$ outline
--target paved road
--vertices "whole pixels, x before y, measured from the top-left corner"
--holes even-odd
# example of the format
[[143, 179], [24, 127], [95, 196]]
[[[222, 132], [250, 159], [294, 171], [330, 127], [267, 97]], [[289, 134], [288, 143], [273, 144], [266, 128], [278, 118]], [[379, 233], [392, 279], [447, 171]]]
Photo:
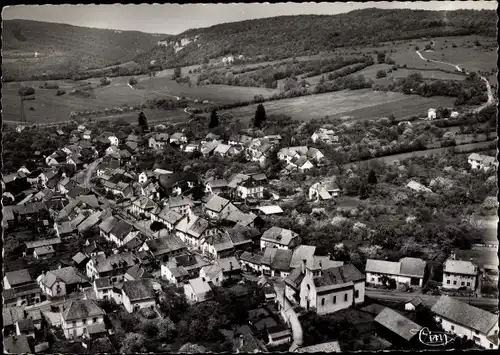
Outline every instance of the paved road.
[[276, 294], [277, 299], [281, 306], [283, 311], [281, 312], [289, 324], [292, 330], [293, 345], [299, 346], [303, 345], [303, 330], [297, 314], [294, 310], [290, 302], [286, 299], [285, 294], [285, 283], [281, 280], [273, 280], [274, 287]]
[[[426, 305], [431, 306], [436, 302], [440, 296], [437, 296], [413, 292], [410, 293], [406, 292], [389, 291], [379, 290], [368, 290], [364, 291], [366, 296], [371, 298], [376, 299], [391, 301], [406, 301], [416, 296], [422, 299], [422, 300]], [[493, 307], [497, 305], [499, 300], [490, 298], [482, 298], [470, 297], [470, 304], [476, 306], [486, 306]], [[469, 297], [453, 297], [460, 301], [468, 303], [469, 301]]]
[[102, 161], [102, 158], [100, 158], [89, 164], [91, 165], [87, 167], [86, 171], [86, 175], [84, 180], [83, 187], [88, 188], [92, 187], [91, 186], [90, 181], [92, 177], [93, 172], [97, 169], [98, 164]]

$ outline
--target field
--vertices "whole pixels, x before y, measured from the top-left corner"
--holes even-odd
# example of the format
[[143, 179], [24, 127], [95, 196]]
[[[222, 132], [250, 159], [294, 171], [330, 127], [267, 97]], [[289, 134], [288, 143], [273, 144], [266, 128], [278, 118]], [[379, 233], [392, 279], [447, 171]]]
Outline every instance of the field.
[[[391, 92], [375, 92], [370, 89], [352, 91], [346, 90], [338, 92], [307, 96], [263, 103], [268, 114], [283, 114], [290, 115], [292, 119], [309, 120], [314, 118], [352, 116], [356, 119], [375, 119], [393, 114], [398, 118], [407, 117], [415, 115], [425, 115], [429, 107], [447, 106], [453, 106], [454, 98], [440, 97], [425, 98], [414, 95], [407, 95]], [[248, 120], [253, 116], [257, 105], [251, 105], [227, 110], [242, 121]]]
[[[184, 96], [194, 100], [207, 100], [219, 104], [229, 103], [238, 101], [251, 100], [258, 94], [269, 96], [278, 90], [259, 88], [248, 88], [220, 85], [194, 86], [190, 87], [186, 84], [179, 84], [170, 79], [169, 71], [164, 71], [156, 77], [151, 79], [147, 76], [138, 76], [139, 82], [136, 88], [131, 88], [128, 84], [129, 77], [110, 78], [111, 84], [104, 87], [97, 87], [100, 79], [96, 78], [78, 82], [68, 80], [60, 81], [50, 81], [56, 83], [67, 92], [89, 82], [95, 87], [94, 92], [95, 98], [86, 98], [70, 95], [56, 96], [56, 90], [38, 88], [43, 82], [24, 82], [25, 85], [34, 86], [36, 90], [35, 100], [25, 101], [25, 111], [28, 122], [34, 122], [38, 123], [64, 121], [69, 120], [71, 112], [79, 111], [102, 110], [125, 104], [133, 105], [140, 104], [146, 100], [161, 97], [174, 99]], [[21, 83], [17, 82], [5, 83], [2, 91], [3, 101], [3, 119], [7, 121], [19, 121], [21, 109], [20, 99], [17, 93]], [[35, 110], [29, 110], [30, 106]]]

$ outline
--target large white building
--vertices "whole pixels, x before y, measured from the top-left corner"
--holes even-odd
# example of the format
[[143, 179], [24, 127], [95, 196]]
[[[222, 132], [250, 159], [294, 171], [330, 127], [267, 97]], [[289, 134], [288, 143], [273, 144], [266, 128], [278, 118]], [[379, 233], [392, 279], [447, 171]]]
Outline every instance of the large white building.
[[68, 304], [64, 306], [64, 309], [61, 315], [61, 325], [66, 339], [79, 337], [93, 333], [105, 331], [104, 318], [105, 312], [95, 304], [95, 302], [91, 300], [78, 300], [76, 301], [72, 301]]

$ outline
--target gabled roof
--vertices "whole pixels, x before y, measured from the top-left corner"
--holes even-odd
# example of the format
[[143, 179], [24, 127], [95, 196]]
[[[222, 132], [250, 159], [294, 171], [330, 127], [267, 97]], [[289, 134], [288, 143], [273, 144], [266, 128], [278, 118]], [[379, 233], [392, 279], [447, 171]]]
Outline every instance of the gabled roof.
[[214, 194], [210, 198], [205, 205], [205, 208], [212, 211], [220, 213], [228, 203], [229, 205], [229, 200], [226, 199]]
[[70, 301], [69, 305], [66, 306], [62, 314], [63, 319], [66, 321], [78, 320], [80, 319], [94, 317], [98, 316], [105, 315], [105, 312], [92, 300], [86, 299], [88, 300], [80, 300]]
[[219, 259], [216, 261], [217, 265], [221, 268], [223, 272], [227, 272], [241, 270], [241, 266], [239, 262], [234, 255], [229, 257]]
[[258, 253], [254, 253], [246, 251], [240, 255], [239, 259], [243, 261], [258, 265], [261, 265], [262, 263], [263, 255]]
[[78, 231], [81, 232], [86, 230], [92, 227], [98, 223], [100, 219], [102, 211], [101, 213], [100, 211], [92, 214], [88, 217], [81, 223], [78, 226]]
[[140, 197], [136, 199], [133, 203], [136, 207], [137, 206], [142, 209], [147, 210], [155, 209], [157, 206], [158, 208], [157, 204], [145, 196], [140, 196]]
[[179, 196], [175, 197], [169, 197], [167, 204], [169, 208], [172, 208], [184, 206], [188, 205], [192, 207], [193, 205], [194, 207], [194, 202], [190, 199], [188, 197], [182, 196]]
[[227, 233], [217, 233], [207, 238], [206, 239], [206, 243], [210, 245], [213, 245], [217, 253], [218, 252], [234, 248], [234, 246], [230, 237]]
[[431, 308], [432, 312], [439, 316], [444, 318], [459, 325], [476, 330], [485, 335], [489, 333], [489, 332], [498, 321], [498, 316], [494, 314], [460, 301], [448, 296], [443, 295], [438, 300]]
[[98, 227], [103, 231], [106, 233], [109, 233], [119, 221], [118, 219], [113, 216], [109, 216], [100, 223]]
[[174, 225], [183, 217], [182, 215], [172, 210], [167, 207], [166, 207], [159, 213], [158, 217], [171, 224]]
[[125, 295], [132, 301], [136, 301], [150, 299], [155, 297], [154, 291], [150, 281], [145, 279], [139, 279], [141, 280], [128, 281], [124, 282], [122, 290]]
[[208, 282], [201, 280], [203, 279], [199, 277], [194, 279], [188, 280], [188, 284], [192, 287], [194, 293], [198, 295], [205, 294], [211, 291], [211, 288]]
[[338, 341], [330, 341], [332, 342], [327, 342], [309, 346], [299, 348], [294, 352], [301, 353], [314, 353], [319, 352], [326, 353], [341, 352], [341, 349]]
[[302, 271], [301, 268], [294, 268], [290, 273], [285, 279], [284, 282], [288, 285], [295, 289], [298, 289], [305, 275]]
[[278, 205], [274, 206], [262, 206], [255, 208], [258, 210], [267, 215], [284, 213], [280, 206], [276, 206]]
[[138, 264], [137, 264], [133, 266], [128, 270], [127, 270], [126, 274], [134, 280], [145, 279], [151, 278], [151, 276], [143, 267]]
[[365, 278], [363, 274], [352, 264], [349, 264], [341, 266], [323, 270], [322, 275], [314, 279], [314, 283], [317, 289], [317, 291], [321, 291], [331, 289], [346, 284], [364, 280]]
[[194, 237], [199, 238], [205, 231], [208, 227], [209, 224], [208, 221], [200, 217], [198, 217], [190, 226], [188, 230], [188, 234]]
[[102, 278], [96, 278], [94, 281], [95, 285], [98, 290], [103, 289], [108, 289], [113, 287], [113, 285], [111, 282], [110, 277], [104, 277]]
[[29, 344], [27, 335], [17, 335], [6, 337], [3, 342], [4, 348], [4, 352], [12, 354], [26, 354], [33, 353]]
[[477, 268], [472, 262], [459, 260], [448, 259], [444, 264], [443, 271], [452, 273], [468, 275], [477, 275]]
[[411, 300], [406, 303], [411, 303], [413, 306], [417, 307], [423, 304], [423, 302], [418, 296], [411, 299]]
[[207, 185], [211, 187], [212, 188], [220, 188], [227, 187], [228, 185], [227, 181], [224, 179], [214, 179], [216, 180], [212, 180], [208, 182], [207, 181]]
[[127, 222], [122, 220], [119, 220], [111, 230], [110, 233], [117, 237], [118, 239], [122, 240], [130, 233], [134, 230], [133, 226]]
[[399, 336], [409, 342], [422, 328], [421, 326], [415, 323], [409, 319], [403, 316], [397, 312], [389, 308], [386, 308], [376, 316], [374, 320], [377, 323], [388, 329]]
[[18, 270], [7, 272], [5, 275], [11, 287], [15, 287], [17, 285], [30, 282], [33, 282], [33, 280], [28, 270], [29, 269], [20, 269], [22, 270]]
[[33, 241], [27, 242], [25, 244], [27, 249], [32, 249], [50, 245], [59, 244], [61, 243], [61, 239], [59, 238], [49, 238], [51, 239], [46, 239]]
[[72, 259], [75, 263], [80, 264], [85, 261], [85, 260], [89, 258], [84, 254], [80, 252], [78, 252]]
[[[276, 250], [276, 252], [272, 258], [272, 260], [270, 266], [272, 269], [282, 271], [290, 271], [290, 262], [292, 258], [293, 253], [291, 250], [283, 249], [271, 248]], [[266, 252], [268, 248], [266, 248]]]
[[230, 145], [222, 144], [218, 144], [216, 148], [215, 149], [214, 153], [226, 154], [230, 148], [231, 147]]
[[54, 249], [52, 245], [48, 245], [46, 246], [38, 247], [34, 249], [34, 253], [35, 253], [39, 256], [48, 255], [54, 253]]
[[67, 267], [59, 269], [52, 270], [42, 277], [40, 281], [48, 287], [52, 287], [56, 281], [62, 281], [67, 285], [78, 284], [88, 282], [88, 278], [80, 273], [73, 267]]
[[399, 275], [400, 271], [400, 262], [393, 262], [382, 260], [367, 259], [366, 263], [365, 272], [377, 273], [395, 275]]
[[301, 266], [303, 262], [303, 260], [307, 260], [308, 261], [313, 259], [316, 250], [316, 246], [300, 245], [294, 249], [290, 265], [291, 268], [297, 268]]
[[145, 242], [151, 252], [156, 256], [160, 256], [164, 254], [179, 250], [186, 248], [186, 246], [182, 240], [178, 237], [174, 235], [168, 235], [170, 236], [160, 238], [150, 239]]
[[401, 259], [400, 260], [400, 275], [407, 276], [417, 277], [422, 278], [424, 277], [425, 268], [426, 266], [426, 262], [418, 258], [406, 257]]
[[[6, 306], [2, 307], [3, 325], [5, 327], [12, 325], [14, 325], [16, 322], [25, 318], [25, 314], [24, 307], [4, 307]], [[5, 292], [8, 290], [4, 290], [4, 299], [8, 299], [5, 296]]]
[[274, 226], [264, 232], [261, 238], [261, 240], [275, 243], [283, 245], [288, 246], [294, 238], [298, 237], [297, 233], [290, 230], [277, 227]]

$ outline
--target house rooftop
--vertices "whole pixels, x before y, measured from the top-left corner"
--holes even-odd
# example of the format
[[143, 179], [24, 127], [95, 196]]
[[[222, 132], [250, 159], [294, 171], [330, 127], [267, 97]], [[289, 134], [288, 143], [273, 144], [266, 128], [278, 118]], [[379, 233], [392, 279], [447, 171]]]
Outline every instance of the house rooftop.
[[298, 234], [288, 229], [285, 229], [274, 226], [264, 232], [261, 238], [261, 240], [288, 246], [294, 238], [298, 237]]
[[330, 341], [332, 342], [327, 342], [309, 346], [299, 348], [294, 352], [301, 353], [314, 353], [319, 352], [326, 353], [337, 352], [341, 352], [341, 349], [338, 341]]
[[443, 295], [438, 300], [431, 308], [432, 312], [438, 316], [446, 319], [459, 325], [476, 330], [483, 334], [488, 334], [489, 332], [498, 321], [498, 315], [491, 313], [457, 300], [451, 297]]
[[323, 270], [321, 276], [314, 279], [314, 283], [318, 290], [321, 291], [345, 284], [365, 280], [365, 276], [352, 264], [349, 264], [341, 266]]
[[211, 291], [211, 288], [209, 284], [200, 277], [194, 279], [188, 280], [188, 284], [191, 285], [191, 286], [193, 290], [197, 295], [204, 294]]
[[386, 308], [376, 316], [374, 320], [377, 323], [388, 329], [402, 338], [409, 341], [423, 328], [409, 319], [403, 316], [397, 312], [389, 308]]
[[205, 205], [205, 208], [212, 211], [220, 213], [228, 203], [229, 205], [229, 200], [228, 200], [217, 195], [212, 195], [211, 197]]
[[444, 264], [443, 269], [443, 271], [451, 273], [469, 275], [477, 275], [477, 268], [472, 262], [459, 260], [448, 259]]
[[141, 280], [128, 281], [124, 282], [122, 290], [124, 294], [126, 294], [130, 300], [130, 301], [134, 301], [150, 299], [155, 297], [154, 291], [150, 281], [145, 279], [139, 279]]
[[105, 312], [92, 300], [75, 300], [66, 305], [64, 310], [62, 316], [65, 321], [79, 320], [79, 319], [105, 315]]
[[17, 270], [8, 272], [4, 275], [8, 281], [11, 287], [15, 287], [16, 285], [25, 284], [23, 283], [33, 282], [33, 279], [30, 274], [28, 270], [29, 269], [20, 269], [22, 270]]

